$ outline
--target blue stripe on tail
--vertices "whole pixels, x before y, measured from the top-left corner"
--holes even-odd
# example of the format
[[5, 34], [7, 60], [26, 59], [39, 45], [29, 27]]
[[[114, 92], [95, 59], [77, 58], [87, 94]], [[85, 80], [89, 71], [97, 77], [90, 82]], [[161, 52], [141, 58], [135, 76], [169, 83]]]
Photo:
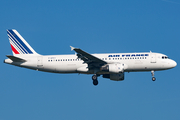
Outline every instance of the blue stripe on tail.
[[11, 38], [11, 39], [15, 40], [12, 42], [14, 42], [22, 49], [20, 50], [24, 50], [21, 52], [28, 54], [33, 54], [33, 53], [24, 43], [14, 32], [13, 30], [8, 30], [7, 34], [8, 32], [8, 34]]

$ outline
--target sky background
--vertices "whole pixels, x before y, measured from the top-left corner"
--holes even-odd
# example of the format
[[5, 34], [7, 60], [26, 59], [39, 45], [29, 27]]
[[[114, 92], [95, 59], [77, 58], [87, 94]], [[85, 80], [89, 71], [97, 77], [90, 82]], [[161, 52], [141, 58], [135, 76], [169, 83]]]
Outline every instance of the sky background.
[[180, 81], [179, 76], [180, 70], [179, 65], [172, 69], [164, 71], [155, 72], [156, 82], [151, 81], [151, 72], [125, 73], [125, 80], [117, 82], [99, 77], [99, 86], [92, 85], [91, 75], [65, 74], [58, 74], [39, 72], [2, 63], [6, 56], [12, 54], [6, 30], [9, 29], [16, 29], [28, 42], [37, 52], [43, 55], [56, 54], [74, 54], [75, 52], [70, 50], [70, 45], [80, 48], [90, 53], [150, 52], [149, 51], [166, 54], [179, 64], [180, 58], [179, 52], [180, 38], [180, 0], [86, 0], [10, 0], [1, 0], [0, 5], [0, 59], [2, 61], [0, 64], [1, 69], [0, 76], [0, 120], [121, 120], [150, 120], [155, 119], [172, 120], [180, 120]]

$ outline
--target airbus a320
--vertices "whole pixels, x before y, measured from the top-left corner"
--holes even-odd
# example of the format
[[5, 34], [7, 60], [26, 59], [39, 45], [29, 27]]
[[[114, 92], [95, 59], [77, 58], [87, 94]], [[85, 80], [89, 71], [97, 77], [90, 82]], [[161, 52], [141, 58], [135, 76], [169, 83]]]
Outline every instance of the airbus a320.
[[98, 81], [97, 79], [100, 75], [104, 78], [108, 78], [108, 79], [116, 81], [120, 81], [124, 80], [124, 73], [127, 72], [131, 72], [150, 71], [152, 75], [152, 80], [155, 81], [156, 79], [154, 76], [154, 72], [157, 71], [170, 69], [175, 67], [177, 64], [174, 60], [170, 59], [166, 55], [159, 53], [150, 52], [132, 53], [116, 53], [94, 54], [90, 54], [78, 48], [75, 48], [71, 46], [71, 50], [75, 50], [76, 54], [68, 55], [41, 55], [36, 52], [26, 41], [15, 29], [8, 29], [7, 32], [9, 40], [13, 55], [5, 55], [9, 58], [4, 60], [4, 63], [35, 70], [47, 72], [58, 73], [73, 73], [88, 74], [92, 74], [92, 78], [93, 82], [94, 85], [98, 85]]

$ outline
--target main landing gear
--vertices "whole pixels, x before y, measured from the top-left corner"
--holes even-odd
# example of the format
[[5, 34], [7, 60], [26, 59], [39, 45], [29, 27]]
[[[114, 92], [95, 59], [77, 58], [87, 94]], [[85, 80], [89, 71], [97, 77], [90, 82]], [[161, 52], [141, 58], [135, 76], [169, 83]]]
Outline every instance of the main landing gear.
[[96, 74], [92, 76], [93, 84], [94, 85], [96, 86], [97, 84], [98, 86], [98, 82], [97, 78], [98, 76]]
[[156, 79], [154, 76], [154, 70], [151, 71], [152, 77], [152, 81], [155, 81]]

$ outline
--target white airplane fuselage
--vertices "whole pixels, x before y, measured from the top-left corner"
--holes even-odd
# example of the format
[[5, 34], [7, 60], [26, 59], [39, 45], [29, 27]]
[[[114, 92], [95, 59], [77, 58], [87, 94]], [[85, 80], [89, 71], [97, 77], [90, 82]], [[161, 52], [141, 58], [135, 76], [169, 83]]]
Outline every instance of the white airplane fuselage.
[[124, 72], [152, 71], [151, 72], [152, 76], [152, 80], [155, 81], [154, 72], [155, 71], [170, 69], [176, 66], [177, 64], [174, 60], [170, 59], [165, 55], [160, 53], [147, 52], [139, 53], [117, 53], [95, 54], [90, 54], [78, 48], [75, 48], [71, 46], [70, 46], [72, 51], [73, 50], [78, 54], [70, 55], [41, 55], [37, 53], [16, 30], [13, 29], [7, 30], [7, 32], [9, 40], [13, 55], [7, 55], [8, 59], [5, 59], [4, 62], [5, 63], [17, 66], [31, 69], [40, 71], [56, 73], [74, 73], [91, 74], [95, 74], [92, 76], [93, 84], [97, 86], [98, 82], [97, 77], [101, 75], [102, 75], [103, 78], [107, 78], [111, 80], [119, 81], [124, 80]]
[[[10, 59], [6, 59], [5, 62], [6, 63], [18, 66], [32, 69], [46, 72], [61, 73], [79, 73], [90, 74], [94, 74], [94, 70], [89, 71], [87, 68], [88, 66], [83, 60], [79, 59], [78, 59], [76, 55], [40, 55], [36, 56], [32, 55], [17, 55], [17, 57], [28, 60], [25, 62], [14, 62]], [[99, 54], [91, 54], [105, 61], [110, 64], [115, 63], [119, 63], [124, 64], [125, 67], [124, 72], [132, 72], [145, 71], [149, 71], [153, 70], [156, 71], [169, 69], [174, 67], [178, 64], [173, 60], [169, 59], [162, 59], [163, 56], [167, 56], [159, 53], [153, 53], [149, 52], [151, 53], [127, 53]], [[99, 70], [97, 74], [106, 74], [106, 72], [103, 72]], [[144, 55], [146, 54], [149, 56], [130, 56], [133, 55]], [[107, 57], [111, 55], [113, 56], [111, 57]], [[120, 55], [117, 58], [116, 55]], [[126, 55], [124, 56], [122, 58], [122, 55]]]

